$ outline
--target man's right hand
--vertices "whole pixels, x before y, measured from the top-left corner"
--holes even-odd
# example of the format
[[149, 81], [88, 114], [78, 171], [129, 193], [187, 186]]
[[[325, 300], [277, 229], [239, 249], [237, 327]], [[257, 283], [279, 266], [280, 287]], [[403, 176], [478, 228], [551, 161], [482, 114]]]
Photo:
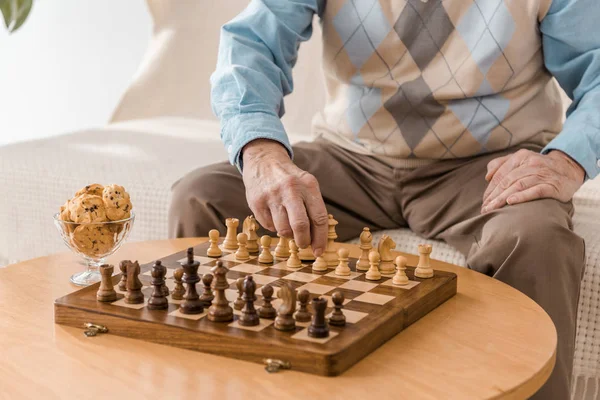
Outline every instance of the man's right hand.
[[316, 178], [307, 172], [300, 169], [292, 162], [287, 151], [282, 145], [275, 141], [264, 139], [258, 139], [247, 144], [243, 150], [243, 180], [245, 185], [247, 201], [258, 222], [268, 230], [275, 231], [282, 237], [293, 237], [300, 248], [304, 248], [311, 244], [316, 257], [323, 254], [327, 241], [327, 228], [328, 216]]

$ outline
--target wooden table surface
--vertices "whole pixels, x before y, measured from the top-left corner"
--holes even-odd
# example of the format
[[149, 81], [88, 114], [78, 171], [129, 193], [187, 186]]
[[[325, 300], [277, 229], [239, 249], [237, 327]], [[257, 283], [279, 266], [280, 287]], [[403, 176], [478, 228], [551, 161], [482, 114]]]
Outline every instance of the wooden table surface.
[[[0, 268], [0, 398], [125, 398], [129, 399], [152, 398], [168, 399], [191, 398], [215, 399], [252, 398], [403, 399], [524, 399], [534, 393], [549, 376], [555, 361], [556, 331], [548, 315], [534, 302], [511, 287], [473, 271], [440, 262], [432, 262], [435, 269], [458, 273], [458, 294], [447, 302], [402, 332], [339, 377], [323, 377], [291, 371], [268, 374], [261, 365], [110, 335], [86, 338], [82, 330], [53, 324], [53, 303], [55, 299], [78, 289], [69, 283], [69, 276], [83, 268], [76, 255], [66, 252]], [[180, 239], [126, 244], [110, 261], [116, 264], [120, 259], [137, 259], [144, 263], [206, 241], [202, 239]], [[360, 255], [358, 247], [346, 245], [354, 258]], [[417, 256], [408, 256], [410, 265], [416, 265]]]

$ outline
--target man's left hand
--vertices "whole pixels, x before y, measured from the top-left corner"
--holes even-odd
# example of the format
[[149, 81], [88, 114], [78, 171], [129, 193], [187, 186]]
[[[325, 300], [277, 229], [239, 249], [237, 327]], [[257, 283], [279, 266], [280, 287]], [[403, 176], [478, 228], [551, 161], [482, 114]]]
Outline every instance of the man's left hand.
[[501, 208], [506, 205], [513, 205], [543, 198], [553, 198], [563, 202], [570, 201], [575, 193], [584, 182], [585, 172], [580, 165], [563, 152], [555, 150], [546, 155], [523, 149], [515, 153], [495, 159], [488, 163], [486, 179], [489, 183], [488, 187], [484, 194], [483, 199], [482, 214]]

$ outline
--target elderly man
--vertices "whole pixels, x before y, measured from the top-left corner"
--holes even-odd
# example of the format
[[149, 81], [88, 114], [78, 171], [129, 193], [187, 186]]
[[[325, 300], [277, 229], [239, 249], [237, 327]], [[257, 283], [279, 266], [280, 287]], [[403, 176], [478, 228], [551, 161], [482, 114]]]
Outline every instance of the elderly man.
[[[217, 164], [192, 172], [175, 184], [169, 225], [172, 236], [201, 236], [216, 227], [224, 232], [224, 217], [254, 214], [264, 228], [295, 239], [301, 248], [310, 244], [318, 256], [325, 246], [327, 213], [336, 215], [340, 240], [354, 238], [365, 225], [374, 229], [408, 227], [425, 237], [445, 240], [466, 255], [468, 267], [499, 279], [531, 297], [547, 311], [555, 323], [559, 338], [557, 362], [551, 377], [535, 398], [569, 399], [579, 287], [584, 267], [584, 242], [572, 231], [573, 195], [584, 181], [600, 173], [600, 35], [596, 0], [253, 0], [245, 11], [223, 27], [217, 70], [212, 77], [212, 106], [222, 122], [222, 136], [232, 164]], [[310, 39], [314, 14], [319, 16], [323, 30], [323, 62], [328, 95], [326, 107], [313, 121], [314, 142], [291, 146], [280, 119], [284, 112], [283, 97], [293, 90], [292, 71], [300, 42]], [[573, 100], [564, 126], [559, 90], [553, 76]]]

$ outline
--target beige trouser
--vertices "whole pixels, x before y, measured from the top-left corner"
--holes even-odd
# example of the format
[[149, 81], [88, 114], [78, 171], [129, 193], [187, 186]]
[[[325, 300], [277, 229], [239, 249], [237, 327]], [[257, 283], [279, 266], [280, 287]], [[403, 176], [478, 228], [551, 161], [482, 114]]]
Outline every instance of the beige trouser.
[[[557, 362], [551, 377], [534, 398], [568, 400], [573, 361], [578, 295], [584, 267], [584, 241], [572, 231], [573, 204], [546, 199], [504, 208], [481, 216], [482, 197], [487, 185], [485, 178], [487, 163], [492, 159], [509, 153], [517, 149], [465, 159], [443, 161], [412, 170], [394, 169], [370, 156], [356, 154], [325, 141], [294, 145], [295, 164], [317, 177], [329, 213], [333, 214], [339, 222], [337, 226], [338, 242], [355, 238], [366, 225], [373, 230], [407, 227], [427, 238], [443, 239], [466, 255], [468, 267], [505, 282], [529, 296], [544, 308], [555, 323], [558, 333]], [[169, 232], [172, 237], [206, 236], [210, 229], [217, 229], [225, 235], [225, 217], [244, 218], [251, 213], [246, 201], [242, 177], [236, 168], [227, 163], [220, 163], [193, 171], [175, 184], [170, 212]]]

